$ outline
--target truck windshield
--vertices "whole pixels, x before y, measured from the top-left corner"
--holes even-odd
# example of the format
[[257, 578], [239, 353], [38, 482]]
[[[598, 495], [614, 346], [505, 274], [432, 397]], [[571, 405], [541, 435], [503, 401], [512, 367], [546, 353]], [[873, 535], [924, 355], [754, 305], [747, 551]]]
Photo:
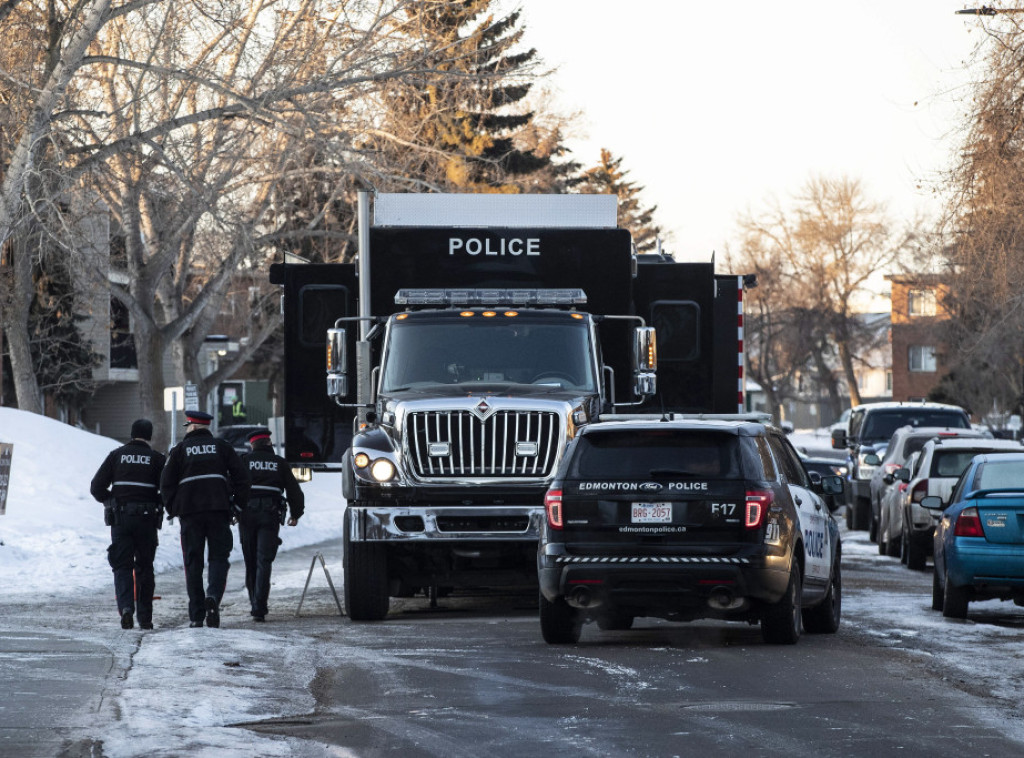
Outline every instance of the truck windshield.
[[481, 316], [425, 319], [417, 318], [394, 322], [391, 327], [383, 365], [381, 391], [387, 393], [436, 385], [454, 385], [470, 383], [511, 383], [555, 386], [587, 393], [597, 392], [589, 328], [584, 320], [571, 319], [565, 312], [548, 319], [498, 316], [491, 318]]

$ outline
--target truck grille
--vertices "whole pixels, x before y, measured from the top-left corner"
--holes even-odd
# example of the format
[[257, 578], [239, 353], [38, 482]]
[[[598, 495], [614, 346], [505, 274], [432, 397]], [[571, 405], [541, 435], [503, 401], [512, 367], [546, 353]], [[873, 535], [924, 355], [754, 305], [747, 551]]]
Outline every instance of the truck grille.
[[556, 413], [532, 411], [499, 411], [482, 420], [469, 411], [442, 411], [438, 412], [414, 412], [409, 415], [407, 430], [410, 454], [416, 474], [420, 477], [544, 477], [549, 474], [556, 458], [560, 417]]

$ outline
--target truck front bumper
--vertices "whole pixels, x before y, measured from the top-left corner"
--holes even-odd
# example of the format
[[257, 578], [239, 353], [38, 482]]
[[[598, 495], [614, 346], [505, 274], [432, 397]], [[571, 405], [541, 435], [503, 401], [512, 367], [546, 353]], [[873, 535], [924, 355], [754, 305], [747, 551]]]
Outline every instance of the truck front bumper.
[[351, 541], [416, 541], [533, 542], [538, 542], [545, 515], [544, 508], [534, 505], [473, 506], [386, 506], [379, 503], [365, 506], [349, 506], [344, 513], [348, 523], [348, 533]]

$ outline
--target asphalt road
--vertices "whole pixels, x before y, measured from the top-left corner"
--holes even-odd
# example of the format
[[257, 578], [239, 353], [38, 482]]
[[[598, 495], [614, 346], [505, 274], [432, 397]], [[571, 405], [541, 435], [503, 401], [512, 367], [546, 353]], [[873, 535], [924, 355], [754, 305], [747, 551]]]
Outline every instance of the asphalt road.
[[[211, 732], [287, 737], [288, 754], [298, 756], [531, 756], [551, 754], [578, 756], [877, 756], [895, 754], [945, 756], [1018, 756], [1024, 753], [1024, 713], [1019, 702], [1009, 702], [944, 669], [940, 661], [885, 644], [849, 617], [836, 636], [805, 636], [796, 647], [763, 645], [758, 628], [734, 623], [702, 622], [680, 625], [640, 619], [632, 632], [603, 632], [588, 624], [578, 646], [549, 646], [542, 641], [532, 596], [487, 595], [445, 598], [433, 610], [423, 597], [396, 602], [387, 621], [359, 625], [340, 618], [318, 564], [313, 588], [298, 619], [294, 616], [302, 581], [274, 589], [268, 628], [315, 646], [316, 668], [308, 687], [316, 706], [300, 713], [282, 692], [278, 718], [228, 725]], [[110, 590], [76, 598], [39, 598], [0, 605], [0, 756], [103, 756], [103, 720], [125, 718], [109, 705], [116, 701], [136, 650], [185, 625], [183, 582], [176, 571], [158, 578], [157, 631], [123, 633], [116, 624]], [[922, 593], [930, 584], [930, 573], [914, 574], [910, 581], [877, 572], [870, 563], [852, 558], [843, 562], [846, 593]], [[337, 543], [282, 553], [274, 571], [305, 579], [315, 549], [334, 557]], [[226, 603], [221, 634], [254, 627], [243, 608]], [[242, 567], [232, 567], [228, 594], [241, 582]], [[190, 756], [204, 756], [201, 734]], [[172, 746], [156, 755], [179, 755]]]

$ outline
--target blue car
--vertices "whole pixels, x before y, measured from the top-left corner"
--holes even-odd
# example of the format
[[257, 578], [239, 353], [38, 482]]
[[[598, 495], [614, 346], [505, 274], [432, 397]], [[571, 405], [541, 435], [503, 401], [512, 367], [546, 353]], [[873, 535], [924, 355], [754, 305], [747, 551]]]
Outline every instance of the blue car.
[[[934, 555], [935, 565], [932, 607], [950, 618], [966, 618], [969, 601], [991, 599], [1012, 600], [1018, 605], [1024, 605], [1024, 453], [991, 453], [974, 456], [955, 485], [934, 535]], [[932, 496], [922, 499], [921, 506], [939, 511], [944, 505], [939, 497]]]

